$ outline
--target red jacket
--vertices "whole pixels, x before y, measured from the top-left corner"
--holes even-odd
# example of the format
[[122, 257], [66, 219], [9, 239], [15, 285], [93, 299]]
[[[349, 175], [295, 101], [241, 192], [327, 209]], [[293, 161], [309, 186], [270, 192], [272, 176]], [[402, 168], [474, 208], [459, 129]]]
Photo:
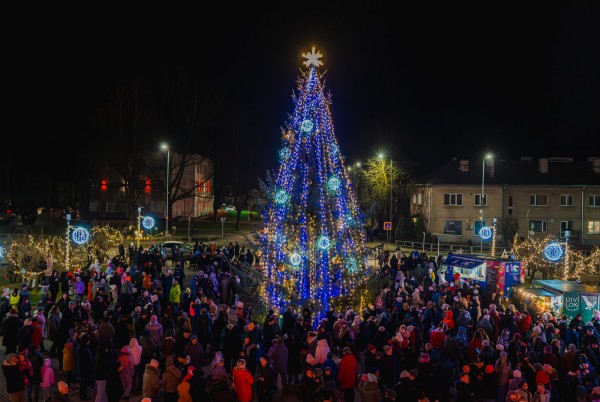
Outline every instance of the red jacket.
[[435, 330], [431, 332], [430, 336], [430, 340], [432, 345], [434, 349], [442, 349], [444, 345], [445, 338], [445, 334], [441, 331], [435, 331]]
[[356, 358], [351, 354], [346, 354], [341, 360], [339, 365], [338, 380], [342, 389], [349, 389], [355, 387], [357, 382], [358, 370], [358, 364]]
[[31, 339], [31, 343], [39, 350], [41, 345], [42, 339], [42, 331], [41, 327], [36, 323], [38, 322], [34, 322], [33, 324], [32, 322], [32, 327], [34, 328]]
[[528, 315], [522, 317], [518, 324], [518, 330], [522, 337], [524, 337], [525, 333], [529, 331], [531, 326], [531, 317]]
[[233, 380], [238, 401], [243, 402], [250, 402], [252, 399], [252, 385], [254, 382], [253, 376], [248, 369], [243, 369], [233, 368]]

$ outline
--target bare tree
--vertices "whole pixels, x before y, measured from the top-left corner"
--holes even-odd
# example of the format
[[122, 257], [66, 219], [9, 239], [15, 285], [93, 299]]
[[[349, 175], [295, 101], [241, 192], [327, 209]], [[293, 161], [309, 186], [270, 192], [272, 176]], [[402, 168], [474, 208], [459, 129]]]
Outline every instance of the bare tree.
[[110, 145], [105, 151], [108, 170], [112, 171], [122, 178], [121, 184], [124, 190], [121, 194], [126, 201], [126, 213], [132, 223], [135, 218], [135, 209], [139, 199], [144, 193], [144, 178], [150, 174], [145, 157], [148, 151], [148, 135], [152, 113], [151, 95], [147, 86], [142, 83], [137, 82], [130, 85], [119, 86], [112, 91], [110, 102], [103, 111], [100, 122], [104, 129], [102, 141], [102, 146]]
[[[201, 190], [214, 176], [214, 169], [207, 157], [210, 149], [206, 147], [208, 134], [208, 123], [218, 114], [220, 102], [216, 97], [214, 91], [198, 79], [182, 72], [173, 75], [165, 74], [165, 83], [164, 90], [167, 113], [171, 118], [170, 129], [176, 136], [177, 144], [170, 144], [175, 151], [169, 170], [169, 186], [168, 191], [170, 208], [177, 200], [200, 197], [211, 198]], [[185, 181], [186, 171], [196, 165], [206, 166], [206, 170], [202, 172], [201, 179], [192, 183]], [[169, 217], [172, 211], [168, 211]]]

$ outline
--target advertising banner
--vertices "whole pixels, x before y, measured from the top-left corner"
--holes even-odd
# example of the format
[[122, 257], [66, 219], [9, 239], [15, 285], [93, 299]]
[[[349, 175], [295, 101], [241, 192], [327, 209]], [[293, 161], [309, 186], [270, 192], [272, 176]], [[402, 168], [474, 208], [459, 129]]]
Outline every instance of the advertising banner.
[[599, 295], [595, 293], [581, 293], [581, 307], [582, 321], [585, 323], [592, 321], [592, 318], [594, 310], [600, 310], [598, 303], [599, 303]]
[[576, 292], [567, 292], [563, 294], [563, 313], [567, 315], [569, 320], [575, 317], [579, 313], [581, 308], [580, 303], [580, 294]]

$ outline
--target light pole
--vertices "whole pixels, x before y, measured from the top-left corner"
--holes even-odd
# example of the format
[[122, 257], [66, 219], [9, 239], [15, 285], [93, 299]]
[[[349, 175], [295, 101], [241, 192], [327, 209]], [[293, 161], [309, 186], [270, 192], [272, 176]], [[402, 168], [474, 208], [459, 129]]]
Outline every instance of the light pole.
[[169, 232], [169, 188], [170, 170], [169, 172], [170, 164], [170, 150], [168, 145], [163, 143], [160, 147], [167, 152], [166, 178], [166, 201], [165, 220], [166, 218], [165, 227], [165, 235], [168, 236]]
[[[392, 184], [393, 186], [392, 179], [392, 160], [390, 157], [390, 164], [389, 168], [390, 172], [389, 175], [390, 197], [390, 203], [389, 218], [389, 222], [392, 222], [392, 206], [393, 202], [392, 197]], [[378, 154], [378, 159], [380, 159], [384, 165], [384, 173], [385, 171], [385, 163], [384, 156], [383, 152]], [[391, 230], [389, 230], [388, 233], [388, 241], [391, 241]]]
[[138, 226], [136, 234], [137, 243], [137, 247], [139, 248], [141, 235], [142, 231], [141, 230], [141, 215], [142, 207], [140, 206], [139, 205], [137, 209], [138, 215]]
[[[486, 154], [483, 160], [482, 167], [482, 181], [480, 199], [480, 208], [481, 206], [480, 213], [481, 227], [483, 227], [484, 218], [483, 215], [483, 206], [486, 205], [487, 207], [487, 201], [485, 198], [485, 203], [484, 205], [485, 192], [484, 194], [485, 172], [485, 163], [486, 159], [490, 159], [490, 161], [493, 157], [492, 153], [487, 153], [489, 154]], [[483, 253], [483, 240], [480, 235], [480, 252]]]

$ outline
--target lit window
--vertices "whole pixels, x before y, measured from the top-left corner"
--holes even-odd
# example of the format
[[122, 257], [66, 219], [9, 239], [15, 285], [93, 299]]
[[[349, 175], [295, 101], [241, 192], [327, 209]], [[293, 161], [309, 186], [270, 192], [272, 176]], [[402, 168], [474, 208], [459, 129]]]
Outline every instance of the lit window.
[[593, 221], [588, 221], [587, 230], [587, 234], [593, 235], [598, 234], [600, 234], [600, 220], [597, 220]]

